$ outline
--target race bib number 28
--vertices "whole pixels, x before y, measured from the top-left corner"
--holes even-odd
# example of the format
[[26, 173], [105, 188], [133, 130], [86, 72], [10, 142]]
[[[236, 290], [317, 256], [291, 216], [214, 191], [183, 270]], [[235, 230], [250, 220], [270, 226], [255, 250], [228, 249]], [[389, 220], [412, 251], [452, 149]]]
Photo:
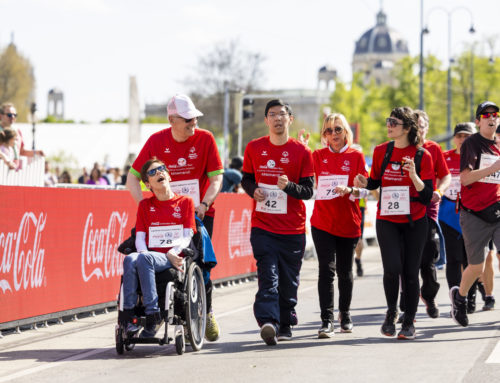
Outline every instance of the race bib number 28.
[[389, 187], [382, 187], [380, 215], [406, 215], [410, 214], [410, 203], [409, 186], [393, 186]]

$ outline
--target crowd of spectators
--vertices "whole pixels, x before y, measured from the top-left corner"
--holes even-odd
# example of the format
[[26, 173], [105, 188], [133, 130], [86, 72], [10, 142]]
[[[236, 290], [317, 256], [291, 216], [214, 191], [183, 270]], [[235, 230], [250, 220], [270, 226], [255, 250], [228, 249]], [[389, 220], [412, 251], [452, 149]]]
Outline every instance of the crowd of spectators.
[[130, 167], [129, 165], [125, 166], [121, 172], [119, 167], [113, 167], [105, 166], [96, 162], [89, 173], [86, 167], [83, 167], [81, 172], [74, 182], [69, 170], [65, 169], [61, 171], [60, 167], [56, 166], [52, 172], [50, 161], [46, 161], [45, 166], [45, 186], [54, 186], [57, 184], [72, 184], [70, 183], [91, 185], [112, 186], [125, 185], [126, 178]]

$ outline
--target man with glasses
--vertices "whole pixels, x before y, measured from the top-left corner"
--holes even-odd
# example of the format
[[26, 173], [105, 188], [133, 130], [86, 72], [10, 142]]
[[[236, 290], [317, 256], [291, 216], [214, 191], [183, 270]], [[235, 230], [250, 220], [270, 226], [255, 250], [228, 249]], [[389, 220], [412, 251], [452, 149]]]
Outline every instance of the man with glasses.
[[466, 309], [466, 297], [470, 288], [483, 271], [485, 263], [485, 249], [491, 239], [496, 247], [500, 249], [500, 149], [495, 141], [495, 134], [499, 119], [499, 107], [491, 101], [486, 101], [477, 106], [475, 124], [478, 126], [479, 132], [472, 135], [462, 143], [460, 162], [460, 180], [462, 185], [460, 193], [461, 203], [460, 220], [467, 257], [468, 265], [463, 272], [460, 286], [455, 286], [451, 288], [449, 293], [452, 306], [451, 314], [455, 322], [465, 328], [468, 324], [468, 319]]
[[1, 105], [0, 108], [0, 130], [8, 128], [14, 128], [17, 132], [16, 144], [14, 150], [15, 160], [18, 161], [20, 156], [32, 157], [36, 155], [44, 156], [43, 151], [39, 150], [34, 151], [25, 149], [23, 137], [21, 131], [17, 129], [12, 126], [17, 118], [17, 113], [16, 109], [12, 103], [8, 102]]
[[258, 288], [254, 304], [254, 314], [258, 324], [261, 328], [260, 334], [266, 345], [276, 345], [278, 340], [292, 340], [291, 326], [298, 324], [295, 308], [297, 301], [297, 291], [299, 283], [299, 275], [305, 248], [305, 226], [306, 212], [303, 200], [312, 198], [314, 170], [311, 151], [299, 141], [289, 137], [289, 127], [293, 121], [292, 111], [289, 105], [280, 100], [271, 100], [265, 107], [265, 122], [269, 129], [269, 135], [251, 141], [247, 146], [244, 153], [242, 186], [247, 194], [254, 199], [250, 239], [254, 255], [257, 262]]
[[[178, 94], [171, 99], [167, 106], [168, 118], [171, 126], [152, 135], [147, 141], [130, 169], [127, 179], [126, 185], [137, 203], [143, 199], [140, 183], [140, 170], [143, 164], [151, 158], [156, 157], [165, 163], [172, 179], [170, 186], [176, 194], [191, 196], [194, 201], [196, 214], [203, 222], [210, 236], [212, 236], [215, 209], [212, 206], [221, 188], [224, 170], [214, 138], [211, 132], [197, 127], [198, 117], [203, 115], [195, 106], [190, 98], [185, 95]], [[206, 285], [207, 295], [207, 316], [206, 339], [213, 342], [218, 339], [220, 331], [212, 310], [212, 283], [209, 279]]]

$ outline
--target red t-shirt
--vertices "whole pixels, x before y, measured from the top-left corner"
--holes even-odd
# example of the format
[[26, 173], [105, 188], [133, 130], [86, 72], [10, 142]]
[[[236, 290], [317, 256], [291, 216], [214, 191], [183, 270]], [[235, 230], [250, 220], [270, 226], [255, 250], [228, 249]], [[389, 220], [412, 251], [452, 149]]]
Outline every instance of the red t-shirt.
[[[277, 146], [271, 143], [268, 135], [251, 141], [246, 147], [244, 155], [243, 172], [254, 174], [257, 184], [262, 183], [268, 185], [277, 185], [278, 177], [285, 174], [291, 182], [299, 183], [300, 178], [312, 177], [314, 173], [311, 150], [295, 139], [291, 138], [283, 145]], [[254, 200], [254, 209], [252, 215], [252, 227], [257, 227], [278, 234], [300, 234], [305, 232], [305, 224], [306, 214], [304, 202], [287, 195], [286, 204], [287, 214], [273, 214], [256, 211], [256, 201]]]
[[[436, 190], [436, 179], [440, 179], [444, 177], [450, 173], [443, 155], [440, 145], [433, 141], [426, 140], [422, 147], [431, 153], [431, 156], [433, 163], [434, 170], [433, 189]], [[438, 217], [439, 207], [439, 202], [430, 202], [427, 208], [427, 215], [432, 219], [436, 221]]]
[[[311, 219], [311, 225], [338, 237], [355, 238], [361, 236], [361, 213], [358, 200], [351, 200], [349, 195], [344, 195], [346, 196], [334, 198], [330, 200], [316, 200], [314, 204], [314, 208]], [[364, 156], [360, 151], [350, 148], [342, 153], [333, 153], [329, 147], [317, 150], [313, 154], [313, 161], [317, 185], [319, 176], [344, 175], [348, 175], [348, 181], [346, 186], [353, 186], [353, 179], [357, 174], [368, 175]]]
[[[172, 182], [190, 180], [199, 180], [199, 197], [201, 203], [210, 184], [209, 177], [224, 173], [223, 166], [221, 161], [214, 137], [209, 131], [202, 129], [196, 128], [194, 135], [184, 142], [179, 142], [175, 141], [172, 135], [171, 128], [167, 128], [154, 134], [148, 139], [137, 158], [134, 162], [130, 171], [135, 175], [140, 178], [140, 174], [141, 168], [145, 162], [155, 156], [166, 164], [171, 176]], [[214, 216], [215, 211], [212, 205], [205, 215]]]
[[[381, 183], [382, 188], [390, 186], [409, 186], [410, 198], [414, 197], [418, 198], [419, 196], [406, 170], [401, 175], [401, 165], [389, 163], [385, 170]], [[387, 148], [388, 142], [376, 146], [373, 156], [373, 160], [370, 177], [375, 180], [379, 180], [383, 159]], [[432, 180], [434, 176], [433, 164], [431, 156], [429, 152], [424, 149], [420, 169], [420, 180]], [[412, 144], [402, 149], [394, 147], [390, 160], [392, 162], [402, 162], [404, 157], [414, 158], [417, 149]], [[413, 221], [415, 221], [425, 216], [426, 212], [426, 206], [419, 202], [410, 201], [410, 213]], [[380, 215], [380, 205], [377, 212], [377, 219], [386, 220], [397, 223], [408, 223], [408, 217], [405, 215]]]
[[460, 174], [460, 154], [458, 154], [454, 148], [443, 153], [446, 163], [451, 174], [452, 180], [449, 188], [445, 192], [446, 197], [452, 200], [456, 200], [457, 194], [460, 190], [459, 180]]
[[[479, 211], [499, 201], [500, 201], [500, 184], [482, 182], [480, 180], [466, 186], [462, 185], [461, 190], [461, 201], [464, 206], [475, 211]], [[481, 153], [500, 156], [500, 150], [494, 141], [489, 140], [480, 135], [480, 133], [475, 133], [465, 140], [461, 148], [461, 160], [460, 167], [461, 171], [466, 169], [475, 170], [480, 169]]]
[[157, 248], [149, 248], [149, 239], [150, 227], [154, 227], [180, 225], [185, 229], [191, 228], [196, 233], [194, 205], [192, 198], [176, 195], [172, 199], [165, 201], [160, 201], [154, 196], [142, 200], [139, 204], [137, 215], [136, 228], [136, 232], [146, 232], [146, 244], [150, 250], [167, 254], [171, 247], [165, 248], [161, 247]]

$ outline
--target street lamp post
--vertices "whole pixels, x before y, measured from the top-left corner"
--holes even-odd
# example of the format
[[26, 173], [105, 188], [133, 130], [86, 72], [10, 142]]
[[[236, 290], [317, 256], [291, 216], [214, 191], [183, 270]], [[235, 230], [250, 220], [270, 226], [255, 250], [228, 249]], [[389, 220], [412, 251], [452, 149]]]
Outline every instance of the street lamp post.
[[[432, 12], [436, 10], [442, 11], [447, 15], [448, 23], [448, 59], [447, 82], [447, 136], [449, 137], [447, 141], [447, 148], [450, 149], [451, 145], [450, 139], [451, 135], [452, 98], [452, 85], [451, 68], [453, 61], [451, 51], [451, 41], [452, 35], [451, 31], [452, 23], [452, 16], [456, 11], [463, 10], [469, 13], [471, 20], [471, 25], [468, 32], [472, 34], [476, 32], [473, 25], [473, 16], [470, 10], [464, 7], [457, 7], [450, 10], [440, 7], [435, 7], [428, 12], [427, 19]], [[421, 107], [423, 107], [423, 35], [430, 32], [427, 26], [421, 30], [421, 46], [420, 75], [420, 95]], [[470, 95], [471, 111], [473, 108], [473, 61], [471, 61], [471, 88]], [[473, 52], [471, 48], [471, 60], [473, 60]]]

